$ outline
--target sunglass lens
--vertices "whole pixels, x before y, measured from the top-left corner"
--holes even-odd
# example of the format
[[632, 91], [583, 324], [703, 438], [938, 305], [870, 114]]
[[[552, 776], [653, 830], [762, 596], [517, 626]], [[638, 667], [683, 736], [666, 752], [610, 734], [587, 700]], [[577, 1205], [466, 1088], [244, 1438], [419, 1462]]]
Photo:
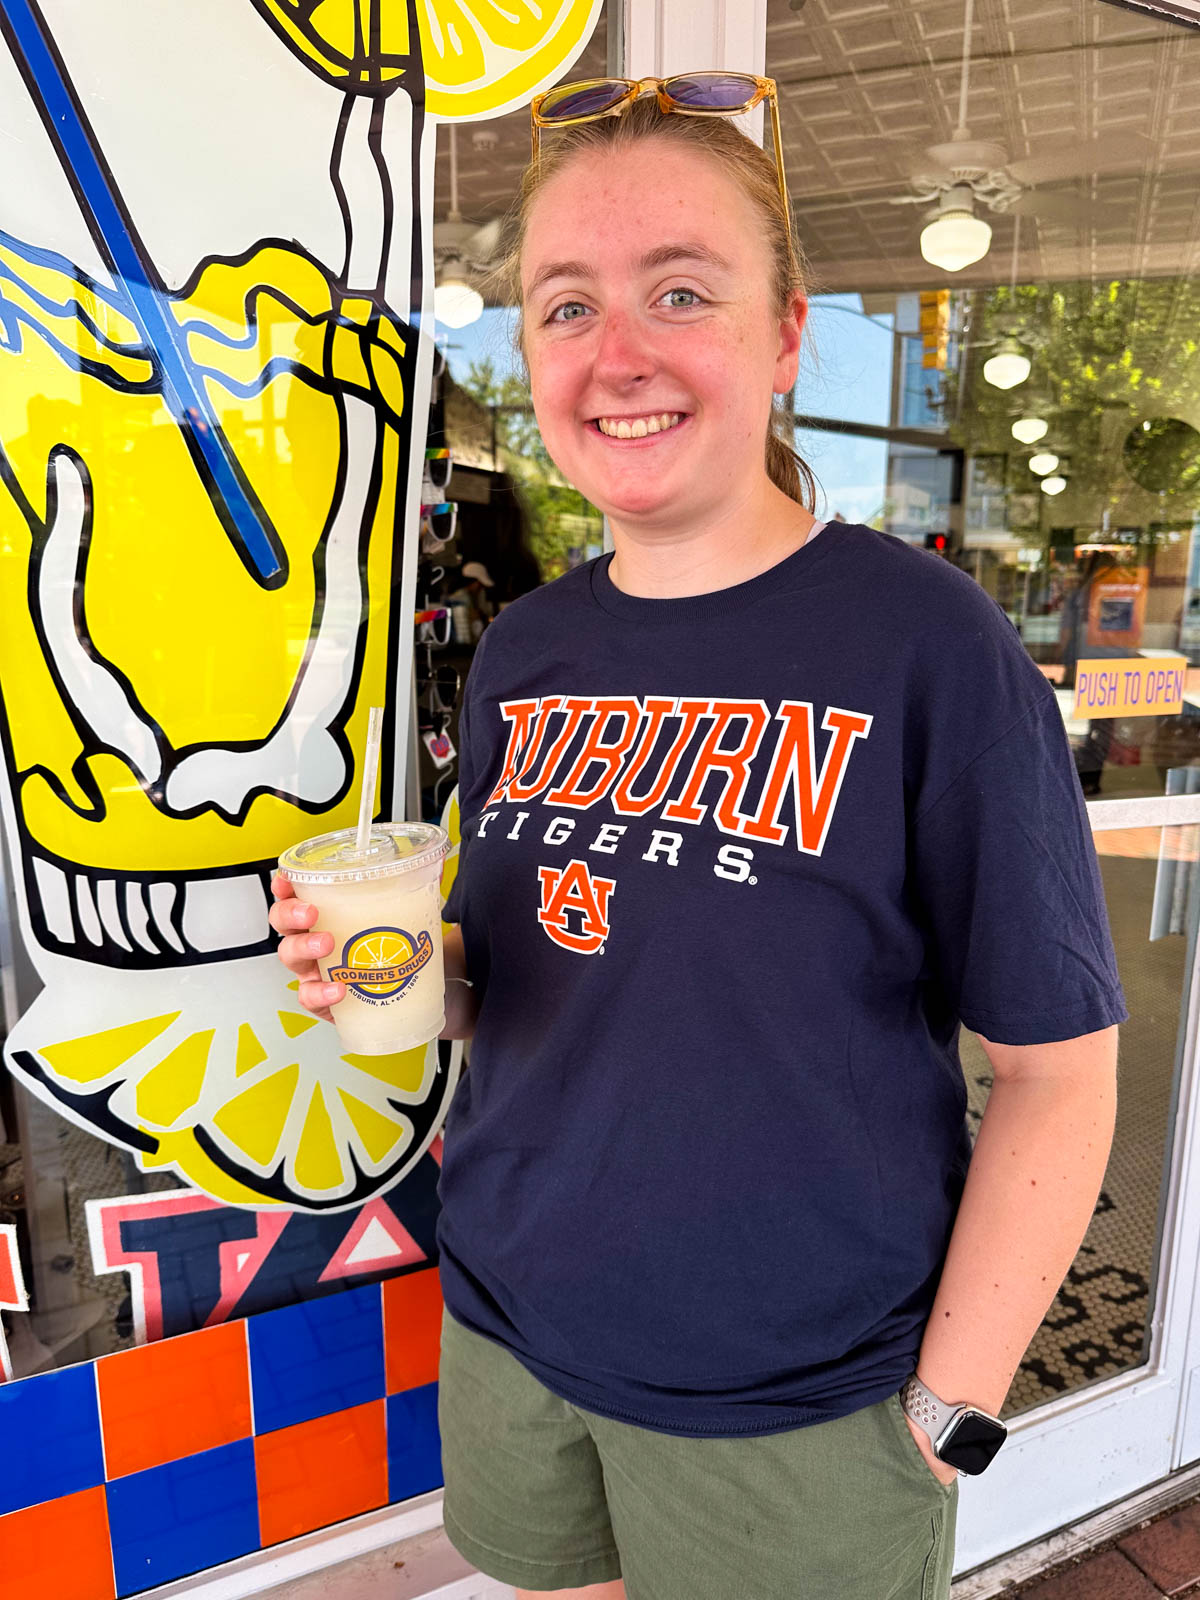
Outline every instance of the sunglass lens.
[[564, 120], [603, 113], [614, 108], [628, 92], [627, 84], [614, 80], [599, 80], [582, 84], [568, 85], [548, 93], [538, 109], [538, 114], [543, 121]]
[[681, 106], [702, 110], [725, 111], [734, 110], [746, 104], [754, 95], [757, 89], [756, 80], [748, 75], [713, 73], [675, 76], [668, 79], [664, 87], [671, 99]]

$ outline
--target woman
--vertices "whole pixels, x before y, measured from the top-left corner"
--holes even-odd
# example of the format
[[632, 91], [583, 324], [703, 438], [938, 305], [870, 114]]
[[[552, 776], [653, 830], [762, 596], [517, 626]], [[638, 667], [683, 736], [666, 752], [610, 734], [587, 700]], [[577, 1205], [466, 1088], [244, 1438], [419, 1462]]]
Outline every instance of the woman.
[[[544, 440], [563, 475], [610, 518], [614, 552], [511, 605], [485, 634], [467, 685], [461, 733], [464, 858], [448, 911], [448, 1034], [474, 1038], [446, 1130], [439, 1239], [445, 1302], [440, 1410], [449, 1537], [477, 1567], [527, 1594], [555, 1590], [596, 1600], [924, 1600], [949, 1593], [959, 1463], [975, 1471], [996, 1446], [995, 1411], [1086, 1230], [1112, 1137], [1117, 1024], [1125, 1018], [1093, 849], [1054, 693], [991, 598], [951, 565], [868, 528], [815, 522], [808, 476], [772, 429], [772, 396], [793, 388], [807, 302], [772, 161], [725, 120], [673, 115], [644, 97], [611, 116], [552, 134], [525, 183], [515, 264], [534, 404]], [[318, 1012], [341, 994], [315, 977], [314, 909], [282, 897], [271, 914], [304, 1003]], [[973, 1156], [966, 1141], [958, 1022], [981, 1034], [996, 1080]], [[965, 1448], [966, 1412], [946, 1438], [936, 1402], [977, 1408], [980, 1447]]]

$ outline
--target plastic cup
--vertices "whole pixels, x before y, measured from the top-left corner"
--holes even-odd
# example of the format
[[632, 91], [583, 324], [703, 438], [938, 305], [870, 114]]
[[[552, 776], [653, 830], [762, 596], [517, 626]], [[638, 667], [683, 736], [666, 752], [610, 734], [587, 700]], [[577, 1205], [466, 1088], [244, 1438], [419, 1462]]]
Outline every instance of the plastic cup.
[[342, 1043], [348, 1051], [368, 1055], [390, 1054], [421, 1045], [438, 1036], [445, 1024], [440, 878], [442, 861], [450, 846], [447, 832], [432, 823], [374, 823], [365, 852], [357, 849], [355, 828], [323, 834], [291, 847], [279, 857], [279, 871], [291, 881], [300, 899], [318, 906], [315, 930], [331, 933], [334, 941], [330, 956], [317, 962], [323, 979], [346, 984], [346, 997], [331, 1010]]

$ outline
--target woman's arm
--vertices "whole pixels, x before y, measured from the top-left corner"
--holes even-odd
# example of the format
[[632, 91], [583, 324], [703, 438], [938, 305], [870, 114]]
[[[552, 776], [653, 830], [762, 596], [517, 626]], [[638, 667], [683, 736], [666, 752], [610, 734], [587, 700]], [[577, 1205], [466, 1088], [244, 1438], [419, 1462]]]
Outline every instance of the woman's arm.
[[443, 936], [446, 984], [445, 989], [446, 1023], [440, 1037], [447, 1039], [469, 1039], [473, 1034], [478, 1013], [478, 1000], [474, 989], [467, 980], [466, 961], [461, 929], [456, 925], [443, 925]]
[[[917, 1375], [940, 1399], [970, 1402], [997, 1414], [1018, 1366], [1071, 1265], [1093, 1213], [1111, 1146], [1115, 1122], [1118, 1031], [1116, 1025], [1068, 1041], [1026, 1046], [997, 1045], [979, 1037], [995, 1074], [918, 1362]], [[913, 1427], [913, 1435], [935, 1474], [948, 1483], [955, 1471], [934, 1458], [925, 1435]]]

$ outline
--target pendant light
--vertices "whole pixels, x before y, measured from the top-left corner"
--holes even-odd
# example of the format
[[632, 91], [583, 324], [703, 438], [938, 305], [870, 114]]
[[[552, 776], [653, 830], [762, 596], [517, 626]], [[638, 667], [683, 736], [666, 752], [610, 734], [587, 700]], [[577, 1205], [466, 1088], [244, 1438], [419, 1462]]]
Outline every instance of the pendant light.
[[443, 270], [442, 275], [434, 290], [433, 304], [435, 320], [451, 328], [462, 328], [478, 320], [484, 308], [483, 296], [465, 278], [465, 271], [456, 263], [448, 262]]
[[983, 374], [986, 381], [999, 389], [1008, 390], [1023, 382], [1028, 376], [1031, 369], [1031, 362], [1020, 343], [1013, 337], [1002, 339], [995, 354], [984, 363]]
[[[444, 260], [438, 273], [433, 298], [434, 318], [449, 328], [462, 328], [478, 320], [484, 308], [483, 297], [471, 282], [469, 270], [460, 255], [452, 254]], [[449, 133], [450, 201], [448, 221], [461, 224], [462, 220], [458, 207], [457, 129], [451, 122]]]
[[1029, 458], [1028, 465], [1031, 471], [1037, 475], [1043, 477], [1054, 472], [1059, 465], [1059, 457], [1053, 452], [1047, 450], [1038, 452]]
[[[975, 194], [969, 183], [954, 184], [940, 195], [937, 206], [929, 213], [920, 237], [920, 251], [926, 261], [947, 271], [956, 272], [982, 259], [988, 253], [993, 231], [988, 223], [974, 214]], [[953, 137], [954, 141], [968, 141], [967, 114], [974, 0], [965, 0], [957, 125]]]
[[[988, 383], [1002, 390], [1008, 390], [1025, 381], [1031, 371], [1031, 361], [1024, 348], [1014, 335], [1010, 333], [1001, 339], [994, 354], [983, 364], [983, 376]], [[1015, 312], [1017, 270], [1019, 257], [1020, 215], [1016, 214], [1014, 220], [1010, 283], [1010, 303]]]
[[958, 271], [982, 259], [988, 253], [993, 231], [988, 223], [974, 214], [974, 195], [968, 184], [954, 186], [942, 194], [920, 235], [920, 251], [926, 261], [947, 271]]
[[1066, 476], [1056, 473], [1044, 478], [1040, 485], [1041, 491], [1050, 496], [1055, 496], [1061, 493], [1067, 486]]
[[1031, 409], [1011, 424], [1011, 435], [1022, 444], [1033, 444], [1042, 439], [1048, 431], [1049, 422]]

